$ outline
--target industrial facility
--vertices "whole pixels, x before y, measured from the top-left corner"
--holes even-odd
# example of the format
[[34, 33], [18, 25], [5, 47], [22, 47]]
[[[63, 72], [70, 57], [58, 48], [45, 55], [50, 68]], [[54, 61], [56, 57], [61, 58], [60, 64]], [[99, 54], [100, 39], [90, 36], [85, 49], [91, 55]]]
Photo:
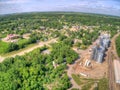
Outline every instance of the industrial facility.
[[93, 60], [97, 61], [95, 62], [102, 63], [103, 61], [103, 57], [104, 59], [105, 52], [109, 46], [110, 44], [110, 35], [108, 34], [101, 34], [101, 35], [98, 40], [98, 43], [96, 44], [97, 45], [92, 48], [91, 58], [89, 59]]
[[[74, 68], [75, 72], [76, 73], [84, 77], [93, 78], [100, 78], [101, 76], [101, 79], [104, 75], [105, 77], [108, 71], [107, 68], [108, 67], [107, 63], [108, 63], [106, 59], [103, 63], [103, 61], [105, 56], [106, 53], [107, 55], [106, 51], [110, 45], [110, 35], [106, 32], [101, 32], [101, 34], [98, 39], [94, 42], [92, 44], [89, 48], [84, 51], [80, 51], [83, 53], [80, 53], [81, 55], [80, 61], [76, 62], [76, 65], [72, 68]], [[102, 63], [103, 64], [98, 64], [98, 63]]]

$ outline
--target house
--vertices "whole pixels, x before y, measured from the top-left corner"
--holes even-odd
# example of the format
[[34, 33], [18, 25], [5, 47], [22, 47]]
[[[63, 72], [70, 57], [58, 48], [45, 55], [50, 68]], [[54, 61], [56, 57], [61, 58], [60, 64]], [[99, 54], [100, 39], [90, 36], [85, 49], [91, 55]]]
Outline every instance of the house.
[[14, 34], [10, 34], [8, 35], [7, 36], [7, 40], [11, 40], [19, 38], [21, 36]]

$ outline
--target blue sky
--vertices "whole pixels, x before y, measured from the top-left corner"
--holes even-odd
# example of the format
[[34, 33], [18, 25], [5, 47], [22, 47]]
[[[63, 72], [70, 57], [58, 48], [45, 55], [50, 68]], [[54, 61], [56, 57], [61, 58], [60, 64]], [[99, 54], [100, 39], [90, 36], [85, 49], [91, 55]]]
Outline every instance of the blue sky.
[[82, 12], [95, 13], [106, 14], [120, 16], [120, 0], [0, 0], [0, 14], [15, 13], [23, 12], [40, 11], [71, 11]]

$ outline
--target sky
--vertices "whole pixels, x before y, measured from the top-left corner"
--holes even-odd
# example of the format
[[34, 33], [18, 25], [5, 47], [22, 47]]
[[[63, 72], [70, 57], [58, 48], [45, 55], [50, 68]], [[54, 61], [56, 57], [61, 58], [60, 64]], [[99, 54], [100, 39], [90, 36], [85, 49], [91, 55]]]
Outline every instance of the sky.
[[81, 12], [91, 13], [106, 14], [111, 15], [120, 16], [120, 0], [0, 0], [0, 14], [9, 14], [13, 13], [30, 12], [35, 12], [39, 11], [37, 12], [56, 11], [63, 11], [70, 12], [68, 11]]

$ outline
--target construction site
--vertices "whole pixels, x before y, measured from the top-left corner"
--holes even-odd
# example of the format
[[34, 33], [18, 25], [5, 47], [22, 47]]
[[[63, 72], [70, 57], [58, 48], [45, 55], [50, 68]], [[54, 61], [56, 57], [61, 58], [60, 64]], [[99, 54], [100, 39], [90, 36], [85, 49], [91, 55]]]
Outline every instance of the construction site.
[[[69, 67], [68, 73], [68, 77], [69, 76], [73, 86], [71, 87], [76, 88], [80, 88], [80, 90], [82, 86], [88, 86], [89, 82], [85, 81], [87, 80], [91, 80], [92, 83], [93, 81], [92, 87], [97, 87], [98, 83], [101, 78], [106, 78], [108, 82], [107, 81], [106, 87], [108, 87], [108, 90], [120, 90], [120, 58], [117, 53], [116, 49], [116, 45], [115, 43], [116, 39], [120, 34], [120, 32], [115, 35], [114, 37], [110, 38], [110, 34], [106, 32], [102, 32], [104, 33], [101, 33], [97, 40], [92, 43], [86, 50], [81, 50], [74, 47], [73, 50], [75, 50], [79, 55], [79, 59], [75, 61], [75, 63], [71, 65], [67, 66]], [[91, 88], [90, 90], [94, 90], [93, 89], [94, 88], [88, 87]], [[76, 76], [71, 76], [73, 74]], [[104, 82], [103, 84], [105, 84]], [[86, 90], [88, 90], [87, 88]], [[74, 79], [71, 79], [72, 78]]]
[[93, 43], [91, 46], [89, 46], [87, 50], [81, 51], [80, 56], [80, 61], [79, 59], [73, 67], [74, 71], [74, 73], [75, 73], [84, 77], [89, 78], [93, 78], [98, 79], [103, 77], [107, 77], [108, 69], [108, 62], [106, 57], [107, 55], [107, 49], [109, 48], [110, 44], [110, 34], [105, 32], [104, 32], [102, 33], [101, 33], [97, 40], [94, 42]]

